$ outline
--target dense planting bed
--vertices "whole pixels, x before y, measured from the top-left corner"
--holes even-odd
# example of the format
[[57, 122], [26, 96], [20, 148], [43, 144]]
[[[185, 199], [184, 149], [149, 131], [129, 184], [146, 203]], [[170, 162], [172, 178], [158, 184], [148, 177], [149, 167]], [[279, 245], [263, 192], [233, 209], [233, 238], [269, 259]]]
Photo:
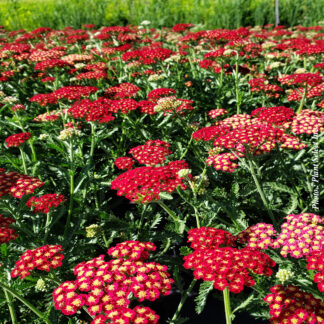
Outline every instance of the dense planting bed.
[[[183, 323], [187, 304], [195, 303], [196, 313], [202, 315], [189, 323], [206, 322], [205, 304], [224, 300], [226, 324], [231, 323], [234, 316], [240, 321], [240, 310], [271, 323], [324, 323], [324, 218], [319, 215], [321, 150], [324, 116], [323, 27], [277, 27], [226, 29], [191, 32], [192, 24], [178, 24], [172, 28], [150, 29], [145, 21], [141, 26], [95, 28], [88, 24], [81, 29], [66, 28], [61, 30], [39, 28], [30, 32], [1, 30], [0, 47], [0, 244], [0, 318], [6, 323], [137, 323]], [[215, 323], [222, 318], [222, 308], [213, 314]]]

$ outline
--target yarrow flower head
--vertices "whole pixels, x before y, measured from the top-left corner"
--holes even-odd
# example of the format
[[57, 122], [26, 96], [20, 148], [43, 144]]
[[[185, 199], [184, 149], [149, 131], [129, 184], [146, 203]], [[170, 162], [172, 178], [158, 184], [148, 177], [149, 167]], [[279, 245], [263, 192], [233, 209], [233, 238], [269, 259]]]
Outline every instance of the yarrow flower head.
[[145, 300], [154, 301], [162, 295], [168, 295], [171, 290], [171, 285], [173, 281], [167, 271], [167, 267], [154, 262], [145, 262], [149, 256], [148, 252], [156, 250], [156, 246], [150, 242], [126, 241], [115, 246], [108, 250], [108, 254], [112, 255], [113, 259], [107, 262], [102, 255], [89, 261], [83, 262], [77, 265], [74, 269], [74, 273], [76, 277], [76, 281], [66, 281], [53, 291], [53, 296], [55, 308], [62, 311], [64, 315], [73, 315], [85, 305], [90, 315], [94, 317], [93, 323], [107, 323], [111, 321], [115, 323], [157, 323], [159, 318], [150, 308], [139, 306], [130, 309], [130, 296], [140, 302]]
[[214, 109], [209, 111], [208, 114], [211, 117], [209, 118], [215, 119], [217, 118], [225, 115], [229, 113], [228, 112], [226, 109], [218, 108], [219, 109]]
[[257, 117], [258, 121], [265, 122], [271, 124], [277, 125], [281, 125], [287, 122], [291, 121], [295, 114], [293, 110], [289, 108], [282, 106], [278, 106], [280, 107], [261, 107], [256, 109], [252, 111], [251, 115]]
[[3, 217], [0, 213], [0, 244], [8, 242], [12, 240], [15, 240], [18, 236], [16, 233], [15, 229], [11, 228], [10, 225], [16, 222], [14, 219], [7, 217]]
[[232, 293], [238, 293], [242, 291], [245, 286], [253, 286], [255, 283], [249, 272], [257, 274], [269, 276], [273, 273], [271, 268], [275, 266], [275, 262], [267, 255], [256, 249], [244, 248], [240, 250], [234, 247], [236, 238], [228, 232], [211, 228], [202, 227], [202, 228], [190, 230], [188, 233], [188, 241], [191, 242], [191, 246], [194, 250], [194, 252], [184, 257], [185, 262], [184, 267], [188, 269], [194, 269], [194, 278], [209, 281], [214, 281], [214, 289], [223, 290], [227, 287]]
[[117, 190], [117, 195], [121, 196], [123, 195], [133, 202], [147, 203], [153, 200], [160, 200], [159, 192], [166, 192], [171, 193], [179, 186], [184, 190], [187, 188], [182, 178], [179, 178], [178, 171], [182, 169], [187, 169], [189, 165], [184, 161], [171, 161], [167, 165], [159, 167], [142, 167], [131, 169], [120, 175], [116, 179], [111, 182], [111, 188]]
[[15, 268], [12, 270], [11, 275], [14, 278], [19, 276], [21, 280], [30, 275], [32, 270], [38, 270], [45, 271], [49, 272], [50, 270], [61, 266], [64, 256], [61, 252], [63, 251], [62, 246], [58, 245], [46, 245], [39, 248], [32, 250], [28, 250], [25, 252], [23, 254], [17, 262]]
[[291, 285], [285, 287], [281, 285], [278, 285], [270, 288], [271, 294], [269, 294], [262, 300], [269, 304], [271, 318], [270, 319], [270, 324], [293, 323], [300, 323], [321, 324], [324, 320], [324, 301], [316, 298], [311, 294], [301, 291], [299, 287]]
[[25, 133], [19, 133], [12, 135], [5, 139], [5, 142], [8, 148], [11, 147], [17, 147], [19, 146], [28, 140], [31, 136], [32, 135], [28, 132], [23, 132]]
[[16, 198], [20, 198], [26, 194], [32, 194], [35, 189], [42, 187], [45, 184], [39, 180], [39, 179], [17, 173], [18, 172], [10, 172], [8, 173], [0, 173], [0, 196], [10, 195]]
[[272, 247], [274, 240], [274, 238], [272, 238], [276, 235], [276, 231], [274, 228], [272, 224], [260, 223], [257, 224], [249, 227], [245, 230], [241, 232], [237, 235], [237, 238], [242, 244], [247, 243], [247, 245], [246, 246], [250, 248], [267, 249], [268, 247]]
[[111, 87], [105, 90], [106, 94], [113, 99], [117, 99], [130, 98], [135, 97], [137, 94], [141, 89], [138, 87], [130, 83], [122, 83], [117, 86]]
[[291, 122], [286, 123], [284, 126], [286, 128], [290, 128], [291, 132], [295, 134], [308, 134], [308, 135], [324, 131], [324, 112], [317, 111], [313, 111], [309, 109], [304, 109], [306, 110], [303, 110], [293, 118]]
[[116, 158], [114, 163], [117, 168], [121, 170], [125, 170], [124, 169], [128, 170], [132, 169], [133, 166], [135, 162], [132, 158], [128, 157], [119, 157], [117, 158]]
[[191, 242], [190, 247], [195, 250], [200, 249], [212, 249], [227, 246], [235, 246], [236, 238], [230, 233], [226, 231], [221, 229], [217, 229], [209, 227], [202, 227], [200, 228], [196, 228], [188, 231], [188, 242]]
[[143, 145], [132, 148], [129, 152], [139, 163], [144, 164], [148, 166], [154, 166], [158, 164], [164, 164], [166, 156], [172, 153], [168, 148], [170, 147], [170, 144], [160, 140], [149, 140]]
[[55, 194], [46, 194], [39, 197], [32, 196], [26, 203], [27, 207], [32, 208], [34, 213], [49, 213], [50, 209], [58, 207], [61, 204], [67, 200], [64, 196], [65, 195]]
[[324, 249], [323, 247], [320, 251], [316, 251], [311, 253], [307, 258], [307, 269], [316, 271], [315, 275], [314, 276], [314, 282], [317, 283], [317, 288], [318, 286], [319, 291], [324, 292]]
[[322, 250], [324, 247], [324, 227], [320, 225], [324, 223], [324, 218], [312, 213], [303, 213], [298, 215], [292, 214], [286, 216], [286, 222], [281, 225], [281, 232], [273, 243], [273, 248], [281, 248], [280, 254], [284, 257], [290, 256], [294, 258], [301, 258], [309, 255], [313, 252]]

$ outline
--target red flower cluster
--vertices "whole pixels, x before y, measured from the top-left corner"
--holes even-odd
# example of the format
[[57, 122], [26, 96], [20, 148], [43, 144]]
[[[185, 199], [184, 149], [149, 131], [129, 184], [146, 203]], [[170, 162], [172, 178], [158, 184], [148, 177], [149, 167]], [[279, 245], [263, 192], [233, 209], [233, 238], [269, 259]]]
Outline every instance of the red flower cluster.
[[132, 158], [128, 157], [117, 157], [114, 163], [117, 168], [121, 170], [126, 169], [128, 170], [132, 168], [135, 162]]
[[137, 109], [138, 105], [138, 104], [135, 100], [131, 99], [117, 99], [112, 102], [111, 107], [110, 106], [111, 111], [116, 112], [120, 111], [125, 114], [126, 114], [131, 111]]
[[126, 171], [111, 182], [111, 188], [117, 190], [118, 190], [117, 195], [121, 196], [123, 195], [133, 202], [138, 202], [147, 203], [153, 200], [160, 200], [159, 193], [162, 192], [172, 192], [179, 186], [184, 190], [187, 186], [183, 183], [183, 179], [178, 177], [178, 171], [182, 169], [187, 169], [189, 165], [184, 161], [172, 161], [165, 166], [157, 167], [141, 167]]
[[24, 110], [27, 108], [23, 105], [21, 104], [17, 104], [10, 109], [15, 112], [15, 111]]
[[175, 32], [182, 32], [192, 27], [194, 27], [194, 25], [189, 23], [179, 23], [172, 27], [172, 31]]
[[212, 152], [206, 161], [207, 165], [211, 165], [217, 170], [219, 170], [225, 172], [234, 172], [237, 167], [238, 169], [238, 164], [231, 161], [237, 160], [238, 158], [235, 154], [231, 153], [213, 154]]
[[128, 51], [122, 55], [122, 60], [125, 61], [131, 61], [135, 60], [140, 62], [146, 65], [154, 64], [160, 61], [163, 61], [175, 53], [171, 50], [166, 48], [152, 47], [146, 47], [148, 48], [143, 48], [131, 51]]
[[241, 152], [246, 150], [252, 154], [259, 155], [266, 152], [270, 152], [274, 148], [276, 143], [279, 142], [283, 134], [283, 131], [270, 125], [259, 124], [255, 124], [235, 129], [229, 132], [224, 135], [219, 136], [214, 142], [214, 146], [223, 148], [236, 150]]
[[324, 112], [317, 111], [313, 111], [309, 109], [305, 109], [295, 116], [291, 122], [284, 125], [286, 128], [290, 128], [291, 132], [295, 133], [296, 134], [308, 134], [308, 135], [324, 131]]
[[97, 100], [93, 101], [86, 99], [76, 102], [67, 110], [68, 114], [72, 115], [76, 119], [81, 118], [85, 118], [86, 121], [97, 121], [100, 123], [105, 123], [111, 121], [116, 118], [112, 116], [112, 112], [116, 112], [111, 109], [112, 100], [103, 97], [99, 97]]
[[3, 217], [0, 213], [0, 244], [2, 244], [8, 242], [12, 240], [15, 240], [18, 236], [15, 231], [15, 229], [11, 228], [10, 227], [11, 224], [17, 222], [13, 219], [8, 217]]
[[23, 254], [17, 262], [15, 268], [12, 270], [11, 275], [14, 278], [18, 276], [22, 279], [30, 275], [30, 271], [35, 269], [49, 272], [50, 270], [61, 266], [64, 255], [60, 252], [63, 250], [61, 245], [46, 245], [39, 248], [32, 250], [28, 250], [25, 252]]
[[23, 132], [25, 133], [19, 133], [12, 135], [5, 139], [5, 142], [8, 148], [11, 147], [17, 147], [19, 146], [28, 140], [31, 136], [32, 135], [28, 132]]
[[214, 109], [209, 111], [208, 114], [211, 117], [209, 118], [215, 119], [228, 113], [229, 112], [225, 109], [218, 108], [220, 109]]
[[286, 134], [283, 134], [282, 139], [282, 143], [280, 146], [280, 147], [285, 149], [285, 148], [289, 149], [300, 150], [306, 148], [307, 146], [306, 144], [302, 143], [300, 139], [294, 136]]
[[320, 250], [322, 251], [318, 251], [311, 253], [312, 254], [307, 257], [307, 269], [310, 270], [314, 270], [318, 272], [314, 275], [314, 282], [317, 283], [317, 284], [319, 291], [324, 292], [324, 249]]
[[228, 127], [224, 126], [220, 125], [222, 126], [212, 126], [204, 127], [196, 131], [192, 134], [192, 136], [195, 140], [199, 140], [208, 141], [216, 138], [221, 135], [228, 132], [231, 129]]
[[301, 258], [309, 255], [313, 252], [322, 250], [324, 247], [324, 227], [319, 225], [324, 223], [324, 218], [312, 213], [303, 213], [298, 215], [291, 214], [285, 217], [287, 221], [281, 225], [281, 232], [277, 238], [273, 243], [272, 247], [277, 248], [281, 248], [280, 254], [284, 257], [290, 256], [294, 258]]
[[269, 276], [273, 273], [271, 268], [275, 266], [275, 262], [267, 255], [260, 251], [255, 249], [245, 248], [238, 250], [237, 248], [224, 246], [228, 244], [234, 245], [235, 238], [229, 233], [225, 231], [212, 229], [203, 227], [199, 229], [189, 230], [189, 239], [187, 240], [191, 242], [191, 247], [194, 248], [194, 252], [184, 257], [185, 262], [183, 266], [187, 269], [194, 269], [194, 277], [197, 279], [202, 279], [206, 281], [214, 281], [214, 289], [223, 290], [227, 287], [232, 293], [238, 293], [242, 291], [245, 286], [252, 286], [256, 283], [251, 276], [250, 271], [256, 274]]
[[11, 195], [16, 198], [20, 198], [26, 194], [32, 194], [36, 188], [40, 188], [45, 184], [38, 179], [25, 175], [14, 172], [10, 172], [8, 173], [0, 173], [0, 197], [6, 195]]
[[107, 73], [104, 71], [90, 71], [86, 72], [80, 73], [74, 77], [78, 80], [82, 80], [85, 79], [89, 80], [93, 79], [98, 80], [102, 79], [107, 78]]
[[280, 97], [280, 93], [278, 93], [283, 91], [283, 89], [282, 88], [276, 85], [266, 84], [269, 82], [265, 80], [267, 79], [261, 78], [254, 78], [256, 79], [252, 79], [249, 81], [248, 82], [251, 88], [251, 92], [262, 92], [269, 97], [279, 98]]
[[57, 67], [61, 68], [65, 66], [69, 66], [70, 64], [67, 62], [63, 60], [57, 59], [48, 59], [50, 60], [45, 60], [40, 62], [35, 65], [34, 69], [37, 70], [44, 71]]
[[31, 102], [36, 102], [40, 104], [41, 106], [45, 106], [49, 104], [56, 104], [60, 99], [64, 99], [73, 101], [74, 100], [78, 100], [85, 97], [89, 97], [90, 94], [95, 92], [99, 89], [98, 88], [90, 86], [67, 86], [58, 89], [51, 93], [47, 94], [38, 94], [34, 96], [29, 99]]
[[257, 121], [256, 119], [252, 119], [252, 116], [247, 114], [236, 114], [221, 121], [216, 124], [217, 125], [230, 127], [233, 129], [240, 128], [257, 123]]
[[149, 140], [143, 145], [132, 148], [129, 152], [139, 163], [144, 164], [148, 166], [154, 166], [158, 164], [164, 164], [166, 156], [172, 153], [168, 148], [170, 147], [170, 144], [160, 140]]
[[66, 201], [66, 199], [64, 195], [56, 194], [46, 194], [39, 197], [32, 196], [26, 203], [27, 207], [32, 208], [34, 213], [49, 213], [50, 209], [51, 208], [55, 208], [59, 206], [62, 203]]
[[168, 96], [172, 94], [176, 93], [176, 90], [167, 88], [157, 88], [148, 93], [148, 99], [152, 100], [153, 99], [160, 99], [160, 98]]
[[257, 117], [257, 119], [261, 122], [265, 122], [271, 124], [277, 125], [281, 125], [292, 120], [295, 114], [293, 110], [289, 108], [282, 106], [278, 106], [280, 107], [261, 107], [256, 109], [252, 111], [251, 115]]
[[88, 306], [88, 311], [90, 315], [95, 317], [92, 323], [105, 323], [109, 320], [115, 323], [157, 323], [159, 317], [154, 312], [148, 308], [138, 306], [133, 309], [129, 308], [130, 300], [130, 295], [139, 300], [140, 302], [146, 300], [154, 301], [162, 295], [169, 295], [173, 281], [167, 271], [167, 267], [154, 262], [144, 262], [149, 256], [147, 251], [153, 251], [157, 248], [153, 243], [147, 242], [131, 241], [127, 241], [109, 249], [108, 254], [112, 255], [115, 259], [108, 261], [104, 261], [104, 254], [98, 257], [89, 261], [78, 264], [74, 269], [74, 273], [77, 277], [75, 281], [69, 281], [62, 283], [59, 287], [54, 290], [53, 295], [55, 308], [62, 311], [64, 315], [73, 315], [84, 305]]
[[286, 75], [278, 78], [278, 79], [281, 84], [292, 85], [300, 85], [305, 86], [306, 84], [312, 87], [315, 86], [320, 83], [323, 82], [324, 78], [320, 74], [314, 73], [302, 73], [298, 74]]
[[236, 238], [230, 233], [224, 230], [207, 227], [203, 227], [199, 228], [195, 228], [188, 231], [188, 242], [190, 242], [190, 247], [195, 250], [200, 249], [213, 249], [226, 246], [231, 247], [235, 246]]
[[149, 252], [147, 251], [155, 251], [156, 247], [154, 243], [150, 242], [128, 241], [117, 244], [115, 247], [111, 247], [108, 251], [108, 254], [112, 256], [114, 258], [121, 258], [134, 261], [140, 260], [143, 261], [149, 258]]
[[272, 247], [274, 240], [272, 237], [276, 235], [276, 231], [273, 226], [274, 225], [263, 223], [259, 223], [257, 224], [249, 227], [245, 230], [241, 232], [237, 235], [237, 238], [242, 244], [247, 243], [246, 247], [252, 248], [263, 249], [267, 249], [268, 247]]
[[122, 83], [117, 86], [111, 87], [105, 90], [106, 94], [113, 99], [118, 99], [131, 98], [136, 96], [138, 92], [138, 91], [142, 90], [140, 88], [130, 83]]
[[263, 300], [269, 304], [271, 318], [270, 319], [270, 324], [293, 323], [300, 324], [304, 323], [315, 324], [322, 324], [324, 321], [324, 301], [315, 298], [312, 294], [301, 291], [299, 287], [289, 285], [285, 287], [281, 285], [278, 285], [270, 288], [271, 294], [267, 295]]

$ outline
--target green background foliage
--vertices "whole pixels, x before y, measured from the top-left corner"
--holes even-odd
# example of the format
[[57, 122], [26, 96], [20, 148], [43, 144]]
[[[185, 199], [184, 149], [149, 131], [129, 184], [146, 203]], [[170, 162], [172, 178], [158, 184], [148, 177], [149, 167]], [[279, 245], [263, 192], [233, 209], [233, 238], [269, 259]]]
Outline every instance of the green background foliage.
[[[69, 26], [77, 28], [84, 24], [94, 23], [98, 26], [107, 25], [124, 25], [131, 24], [138, 25], [144, 20], [150, 20], [152, 27], [172, 26], [177, 23], [184, 22], [198, 24], [202, 29], [221, 28], [237, 28], [241, 26], [256, 25], [262, 25], [274, 22], [274, 0], [89, 0], [0, 0], [0, 24], [11, 30], [23, 28], [29, 30], [39, 27], [48, 27], [59, 29]], [[324, 16], [323, 0], [280, 0], [280, 23], [287, 26], [300, 25], [308, 26], [319, 24]]]

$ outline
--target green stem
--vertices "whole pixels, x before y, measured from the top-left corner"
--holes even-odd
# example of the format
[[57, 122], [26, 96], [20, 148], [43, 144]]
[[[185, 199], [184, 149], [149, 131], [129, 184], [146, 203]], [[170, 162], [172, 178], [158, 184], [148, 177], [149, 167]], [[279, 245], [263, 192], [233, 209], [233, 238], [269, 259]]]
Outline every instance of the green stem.
[[11, 297], [7, 291], [7, 290], [3, 288], [3, 289], [8, 306], [12, 323], [13, 324], [18, 324], [17, 318], [15, 310]]
[[51, 222], [51, 216], [49, 211], [46, 216], [45, 231], [44, 239], [44, 243], [46, 242], [48, 235], [49, 226]]
[[51, 324], [51, 322], [49, 319], [45, 319], [45, 315], [40, 311], [33, 305], [27, 300], [16, 292], [16, 291], [12, 289], [6, 285], [4, 283], [0, 282], [0, 287], [4, 289], [10, 293], [11, 295], [15, 297], [19, 300], [27, 307], [32, 311], [41, 319], [46, 323], [49, 324]]
[[238, 70], [238, 54], [237, 54], [235, 66], [235, 84], [236, 98], [237, 112], [235, 113], [240, 114], [240, 104], [239, 91], [239, 87]]
[[[168, 214], [174, 221], [174, 222], [178, 223], [182, 223], [182, 219], [181, 221], [176, 215], [168, 206], [164, 204], [165, 203], [161, 201], [157, 201], [157, 202]], [[185, 230], [187, 231], [189, 230], [187, 226], [185, 224]]]
[[187, 153], [190, 147], [193, 140], [193, 138], [191, 135], [190, 141], [189, 141], [186, 149], [182, 155], [180, 156], [179, 160], [182, 160]]
[[72, 212], [73, 208], [74, 192], [74, 186], [75, 188], [74, 181], [74, 168], [73, 164], [74, 160], [74, 152], [72, 143], [72, 139], [70, 142], [70, 150], [69, 154], [70, 162], [70, 197], [69, 204], [68, 215], [64, 231], [64, 237], [66, 237], [70, 226]]
[[94, 153], [95, 143], [95, 124], [93, 123], [91, 123], [91, 141], [90, 156], [90, 160], [92, 161]]
[[170, 322], [170, 324], [174, 324], [176, 319], [177, 319], [185, 302], [188, 297], [194, 286], [197, 281], [196, 279], [193, 279], [190, 285], [184, 293], [182, 297], [175, 313]]
[[24, 171], [25, 175], [27, 175], [27, 170], [25, 156], [23, 150], [22, 151], [21, 147], [19, 147], [21, 157]]
[[223, 290], [223, 294], [224, 304], [225, 312], [226, 324], [231, 324], [232, 322], [232, 317], [230, 301], [230, 293], [228, 289], [228, 287], [227, 287]]
[[269, 204], [265, 196], [264, 192], [257, 176], [255, 172], [254, 167], [250, 159], [248, 159], [249, 169], [254, 181], [258, 192], [264, 205], [265, 206], [272, 221], [274, 225], [277, 223], [271, 210], [269, 207]]
[[304, 105], [306, 99], [307, 89], [307, 83], [304, 89], [304, 91], [301, 102], [300, 103], [299, 107], [296, 113], [299, 114], [301, 111]]

